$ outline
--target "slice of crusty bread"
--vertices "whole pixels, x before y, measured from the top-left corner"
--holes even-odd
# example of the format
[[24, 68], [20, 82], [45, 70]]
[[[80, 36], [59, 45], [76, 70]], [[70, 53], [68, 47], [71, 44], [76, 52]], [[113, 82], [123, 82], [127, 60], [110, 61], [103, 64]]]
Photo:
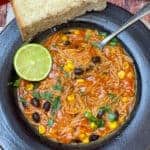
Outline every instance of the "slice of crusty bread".
[[12, 3], [13, 7], [16, 17], [23, 39], [26, 41], [30, 40], [31, 38], [39, 32], [43, 31], [53, 26], [63, 23], [67, 22], [67, 21], [72, 19], [77, 16], [84, 14], [86, 11], [97, 10], [101, 10], [105, 8], [106, 6], [106, 0], [12, 0]]

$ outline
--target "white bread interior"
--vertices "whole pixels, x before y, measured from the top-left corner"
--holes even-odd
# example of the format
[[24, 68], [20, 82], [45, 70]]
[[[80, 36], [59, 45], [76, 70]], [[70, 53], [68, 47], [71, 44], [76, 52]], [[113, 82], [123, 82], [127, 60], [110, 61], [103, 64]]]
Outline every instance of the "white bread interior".
[[21, 32], [22, 37], [24, 41], [28, 41], [39, 32], [43, 31], [53, 26], [61, 24], [67, 22], [67, 21], [72, 19], [83, 14], [87, 11], [96, 10], [103, 10], [106, 6], [106, 0], [12, 0], [12, 3], [14, 11], [16, 16], [17, 22]]

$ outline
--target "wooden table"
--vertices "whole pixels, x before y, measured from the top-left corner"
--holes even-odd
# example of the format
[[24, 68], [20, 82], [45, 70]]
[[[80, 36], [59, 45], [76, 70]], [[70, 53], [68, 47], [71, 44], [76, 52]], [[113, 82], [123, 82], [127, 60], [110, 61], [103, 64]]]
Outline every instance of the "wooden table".
[[[108, 0], [108, 2], [110, 2], [119, 6], [131, 12], [131, 13], [135, 13], [136, 11], [142, 7], [147, 3], [150, 2], [150, 0]], [[6, 25], [14, 18], [14, 15], [10, 4], [6, 4], [8, 5], [4, 5], [0, 6], [0, 33]], [[150, 15], [147, 16], [142, 19], [142, 20], [149, 29], [150, 29]]]

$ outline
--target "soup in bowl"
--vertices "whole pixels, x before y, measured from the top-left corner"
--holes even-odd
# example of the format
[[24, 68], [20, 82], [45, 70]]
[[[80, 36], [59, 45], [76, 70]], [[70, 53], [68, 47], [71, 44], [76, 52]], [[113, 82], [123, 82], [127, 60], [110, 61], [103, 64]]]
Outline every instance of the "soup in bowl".
[[125, 52], [124, 48], [120, 42], [115, 38], [101, 50], [98, 47], [97, 42], [103, 40], [107, 35], [107, 33], [91, 29], [79, 28], [72, 29], [68, 29], [55, 33], [40, 43], [47, 48], [52, 57], [52, 68], [48, 75], [44, 80], [37, 82], [26, 81], [26, 80], [20, 78], [16, 81], [17, 85], [17, 97], [19, 106], [24, 116], [33, 127], [37, 130], [39, 134], [57, 142], [66, 144], [75, 143], [82, 143], [86, 144], [100, 139], [106, 137], [117, 130], [125, 123], [133, 109], [135, 103], [136, 89], [136, 75], [133, 60]]

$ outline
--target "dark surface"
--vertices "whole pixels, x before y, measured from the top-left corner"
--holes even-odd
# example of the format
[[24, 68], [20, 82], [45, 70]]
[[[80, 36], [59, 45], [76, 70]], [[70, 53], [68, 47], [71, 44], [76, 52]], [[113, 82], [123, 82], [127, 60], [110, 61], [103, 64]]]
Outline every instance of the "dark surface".
[[[118, 136], [112, 139], [110, 137], [101, 149], [102, 150], [147, 150], [150, 146], [150, 94], [149, 90], [150, 86], [150, 45], [150, 32], [142, 23], [138, 22], [127, 30], [119, 35], [118, 37], [124, 44], [128, 52], [134, 59], [137, 71], [138, 79], [137, 106], [135, 110], [132, 114], [129, 122], [118, 132]], [[37, 136], [26, 123], [22, 120], [20, 112], [17, 108], [16, 100], [14, 95], [8, 86], [8, 82], [13, 74], [12, 66], [13, 58], [16, 49], [20, 47], [22, 43], [19, 31], [14, 20], [0, 35], [0, 97], [0, 145], [6, 150], [47, 150], [49, 149], [44, 139]], [[94, 28], [101, 29], [111, 32], [115, 30], [124, 22], [130, 17], [130, 14], [123, 10], [119, 8], [112, 5], [109, 5], [107, 9], [101, 13], [99, 12], [88, 13], [84, 16], [76, 19], [75, 21], [65, 25], [55, 27], [41, 35], [40, 38], [35, 38], [35, 41], [42, 39], [46, 36], [45, 35], [66, 27], [81, 26]], [[100, 145], [100, 142], [95, 142], [97, 143], [91, 144], [87, 147], [80, 147], [80, 149], [89, 149]], [[60, 150], [61, 145], [57, 144], [59, 150]], [[72, 146], [70, 150], [74, 149]], [[53, 143], [47, 143], [51, 145]], [[52, 148], [54, 150], [54, 144]]]

